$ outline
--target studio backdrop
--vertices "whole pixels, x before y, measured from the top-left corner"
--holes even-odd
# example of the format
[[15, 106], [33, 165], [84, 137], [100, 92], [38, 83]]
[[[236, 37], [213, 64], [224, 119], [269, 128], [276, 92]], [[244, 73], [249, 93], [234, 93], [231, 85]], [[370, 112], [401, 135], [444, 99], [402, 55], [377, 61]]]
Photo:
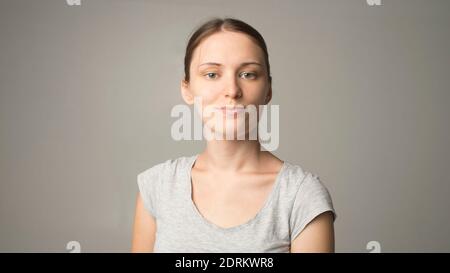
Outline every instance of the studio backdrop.
[[197, 153], [204, 147], [205, 141], [174, 139], [170, 131], [176, 119], [170, 115], [173, 107], [184, 103], [180, 94], [184, 53], [188, 37], [198, 25], [214, 17], [232, 17], [245, 21], [262, 33], [268, 46], [273, 82], [273, 98], [269, 105], [279, 105], [279, 143], [273, 154], [317, 175], [330, 191], [338, 217], [335, 226], [337, 252], [450, 252], [450, 177], [450, 73], [450, 1], [444, 0], [291, 0], [206, 1], [200, 0], [73, 0], [0, 0], [0, 252], [130, 252], [135, 203], [137, 191], [136, 175], [148, 168], [166, 160]]

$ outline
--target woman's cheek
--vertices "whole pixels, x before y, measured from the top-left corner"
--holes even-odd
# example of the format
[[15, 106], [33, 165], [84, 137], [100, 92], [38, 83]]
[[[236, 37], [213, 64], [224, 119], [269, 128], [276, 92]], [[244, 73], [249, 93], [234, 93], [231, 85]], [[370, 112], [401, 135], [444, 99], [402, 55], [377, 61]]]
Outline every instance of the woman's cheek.
[[201, 98], [202, 96], [203, 102], [204, 104], [208, 104], [212, 102], [217, 96], [217, 92], [211, 89], [203, 89], [200, 93]]

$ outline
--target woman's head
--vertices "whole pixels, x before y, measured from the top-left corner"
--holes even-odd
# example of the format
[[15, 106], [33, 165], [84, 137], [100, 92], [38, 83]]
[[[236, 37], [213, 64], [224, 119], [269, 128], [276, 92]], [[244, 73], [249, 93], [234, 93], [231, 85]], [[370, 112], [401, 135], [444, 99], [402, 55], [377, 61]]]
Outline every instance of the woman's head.
[[219, 19], [221, 18], [216, 18], [206, 22], [199, 27], [191, 36], [186, 47], [184, 62], [184, 69], [185, 75], [184, 80], [189, 83], [190, 77], [190, 68], [193, 55], [194, 51], [203, 40], [208, 37], [215, 33], [223, 31], [230, 31], [237, 32], [245, 34], [254, 40], [256, 44], [262, 51], [267, 72], [269, 82], [271, 82], [270, 67], [267, 47], [263, 37], [257, 30], [243, 21], [231, 18]]
[[[188, 104], [193, 104], [195, 96], [201, 98], [203, 107], [222, 108], [227, 108], [239, 105], [245, 107], [252, 105], [256, 106], [268, 104], [272, 97], [270, 68], [267, 48], [263, 37], [252, 26], [235, 19], [227, 18], [225, 19], [213, 19], [200, 26], [192, 35], [186, 48], [185, 63], [185, 76], [181, 83], [182, 96]], [[235, 127], [234, 122], [235, 116], [224, 115], [225, 127]], [[213, 124], [213, 117], [204, 117], [202, 112], [203, 122]], [[217, 126], [211, 125], [212, 129], [218, 130]]]

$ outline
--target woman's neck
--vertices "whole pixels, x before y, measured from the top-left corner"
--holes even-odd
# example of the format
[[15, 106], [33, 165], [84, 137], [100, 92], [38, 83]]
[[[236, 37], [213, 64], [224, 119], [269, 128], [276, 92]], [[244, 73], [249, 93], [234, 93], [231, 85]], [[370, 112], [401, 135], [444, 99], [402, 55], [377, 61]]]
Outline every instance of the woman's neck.
[[255, 140], [244, 140], [240, 141], [236, 140], [229, 141], [225, 140], [213, 140], [207, 142], [206, 148], [200, 156], [203, 163], [203, 168], [214, 171], [219, 170], [222, 172], [252, 172], [257, 170], [263, 154], [259, 141]]

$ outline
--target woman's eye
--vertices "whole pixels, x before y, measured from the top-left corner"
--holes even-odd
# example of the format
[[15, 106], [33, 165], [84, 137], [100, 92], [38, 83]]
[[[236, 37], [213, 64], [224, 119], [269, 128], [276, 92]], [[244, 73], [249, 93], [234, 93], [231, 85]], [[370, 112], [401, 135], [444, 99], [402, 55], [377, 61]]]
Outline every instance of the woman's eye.
[[207, 73], [204, 75], [209, 79], [213, 79], [217, 78], [217, 73], [211, 72]]
[[246, 79], [254, 79], [256, 78], [256, 74], [251, 72], [243, 72], [239, 75], [243, 78]]

